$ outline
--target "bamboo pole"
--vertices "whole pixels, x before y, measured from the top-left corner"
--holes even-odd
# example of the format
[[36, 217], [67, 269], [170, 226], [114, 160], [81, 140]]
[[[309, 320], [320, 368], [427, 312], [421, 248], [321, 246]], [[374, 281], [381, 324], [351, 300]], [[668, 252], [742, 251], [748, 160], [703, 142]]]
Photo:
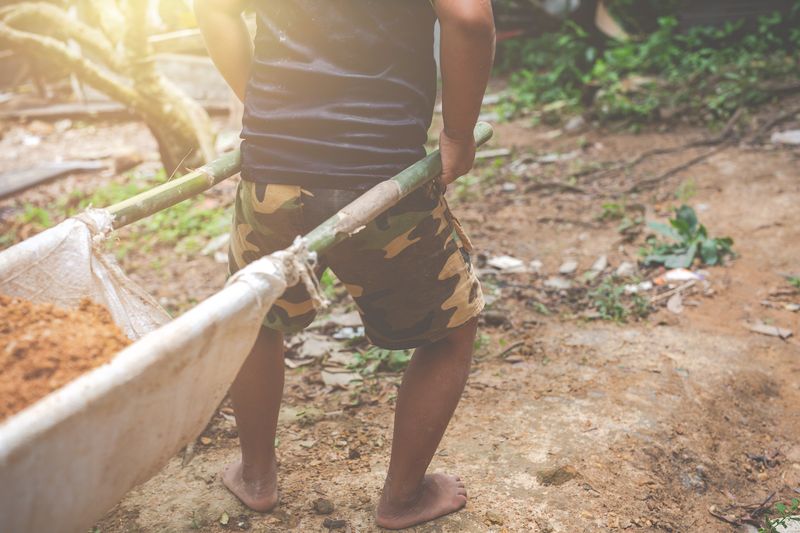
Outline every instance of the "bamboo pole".
[[[305, 236], [306, 245], [310, 251], [321, 253], [350, 236], [356, 233], [381, 213], [418, 188], [441, 174], [442, 164], [438, 149], [392, 178], [379, 183], [324, 222]], [[483, 144], [493, 136], [493, 128], [487, 123], [481, 122], [476, 125], [474, 134], [477, 147]]]
[[177, 204], [208, 189], [239, 172], [241, 163], [240, 151], [236, 150], [200, 167], [193, 171], [107, 208], [114, 217], [113, 226], [117, 229], [147, 217], [159, 211]]
[[[322, 252], [355, 232], [391, 206], [420, 186], [441, 174], [441, 158], [438, 149], [391, 179], [378, 184], [307, 235], [306, 240], [311, 251]], [[201, 193], [238, 172], [241, 164], [241, 153], [237, 150], [221, 157], [181, 177], [158, 186], [107, 208], [115, 218], [113, 223], [116, 230]], [[489, 124], [481, 122], [475, 127], [475, 142], [479, 147], [491, 138], [493, 131]]]

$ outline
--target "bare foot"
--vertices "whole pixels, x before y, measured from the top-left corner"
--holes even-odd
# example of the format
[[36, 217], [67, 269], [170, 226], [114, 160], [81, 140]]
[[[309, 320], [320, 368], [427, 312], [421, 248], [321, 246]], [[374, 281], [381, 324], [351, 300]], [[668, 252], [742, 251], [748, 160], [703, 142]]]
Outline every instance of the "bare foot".
[[268, 471], [254, 475], [245, 471], [241, 461], [236, 461], [225, 468], [222, 474], [223, 484], [249, 508], [258, 512], [267, 512], [273, 509], [278, 502], [277, 479], [277, 464], [273, 465]]
[[382, 497], [376, 512], [376, 521], [379, 526], [388, 529], [402, 529], [423, 523], [459, 510], [465, 506], [467, 501], [467, 492], [464, 484], [457, 476], [441, 474], [425, 475], [423, 483], [417, 496], [409, 502], [401, 503], [387, 501]]

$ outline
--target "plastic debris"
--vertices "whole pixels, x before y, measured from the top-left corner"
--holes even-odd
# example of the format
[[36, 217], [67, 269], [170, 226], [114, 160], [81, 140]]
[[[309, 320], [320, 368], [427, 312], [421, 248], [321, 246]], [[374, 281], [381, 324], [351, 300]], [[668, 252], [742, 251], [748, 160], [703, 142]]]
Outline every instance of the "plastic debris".
[[774, 144], [783, 144], [800, 145], [800, 130], [788, 130], [786, 131], [778, 132], [774, 132], [771, 137], [771, 142]]
[[559, 269], [559, 273], [563, 275], [570, 275], [574, 273], [577, 269], [578, 265], [577, 261], [572, 260], [568, 260], [561, 265]]
[[667, 302], [667, 309], [674, 314], [680, 314], [683, 312], [684, 308], [682, 296], [680, 292], [677, 292], [670, 297]]
[[524, 272], [526, 271], [524, 263], [522, 260], [506, 255], [499, 256], [488, 259], [487, 264], [489, 266], [500, 271], [513, 273], [518, 272]]
[[638, 284], [629, 284], [624, 286], [624, 292], [627, 294], [636, 294], [640, 292], [646, 292], [652, 290], [654, 286], [653, 282], [648, 281], [644, 281]]
[[630, 277], [636, 272], [636, 265], [630, 262], [625, 261], [619, 265], [615, 272], [616, 276], [623, 278]]
[[549, 278], [544, 282], [544, 286], [547, 288], [559, 290], [566, 290], [572, 288], [572, 282], [565, 278], [557, 276]]
[[603, 256], [598, 257], [591, 267], [590, 270], [594, 272], [603, 272], [608, 266], [608, 259], [606, 255], [601, 255]]
[[785, 340], [792, 336], [793, 332], [790, 330], [762, 323], [756, 323], [747, 325], [748, 329], [753, 332], [769, 336], [778, 337]]
[[677, 269], [673, 269], [666, 272], [653, 280], [656, 285], [665, 285], [676, 282], [697, 281], [702, 281], [706, 277], [698, 272], [693, 272], [684, 268], [679, 268]]
[[362, 377], [359, 373], [339, 372], [331, 372], [324, 369], [320, 374], [325, 385], [331, 387], [347, 388], [353, 381], [362, 381]]
[[348, 326], [337, 331], [333, 334], [333, 338], [339, 340], [351, 340], [356, 338], [365, 337], [365, 330], [363, 326], [354, 327]]

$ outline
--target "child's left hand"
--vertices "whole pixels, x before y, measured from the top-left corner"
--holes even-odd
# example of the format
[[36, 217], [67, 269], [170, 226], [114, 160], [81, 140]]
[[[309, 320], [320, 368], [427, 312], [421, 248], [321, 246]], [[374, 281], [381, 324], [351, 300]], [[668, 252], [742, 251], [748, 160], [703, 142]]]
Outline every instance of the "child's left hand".
[[468, 137], [460, 138], [456, 138], [449, 136], [444, 129], [440, 134], [439, 143], [442, 161], [442, 167], [441, 182], [445, 187], [460, 177], [468, 173], [471, 169], [474, 163], [476, 148], [474, 137], [471, 132]]

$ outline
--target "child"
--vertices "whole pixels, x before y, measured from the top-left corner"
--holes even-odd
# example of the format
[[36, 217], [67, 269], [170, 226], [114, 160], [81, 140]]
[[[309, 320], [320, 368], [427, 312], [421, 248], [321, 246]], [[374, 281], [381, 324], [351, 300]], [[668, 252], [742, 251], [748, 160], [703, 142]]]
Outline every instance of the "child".
[[[211, 57], [244, 105], [241, 182], [237, 192], [229, 265], [232, 273], [265, 254], [289, 246], [296, 236], [307, 232], [375, 184], [394, 175], [423, 156], [436, 94], [436, 69], [433, 52], [435, 19], [440, 20], [444, 127], [439, 139], [443, 165], [441, 180], [416, 191], [320, 259], [337, 274], [357, 303], [370, 342], [389, 349], [416, 349], [398, 393], [391, 460], [376, 514], [377, 525], [392, 529], [406, 528], [458, 510], [466, 504], [467, 492], [458, 476], [425, 473], [461, 396], [468, 375], [477, 320], [484, 301], [465, 246], [456, 235], [453, 218], [442, 195], [444, 187], [472, 168], [475, 151], [473, 132], [488, 79], [494, 50], [494, 24], [489, 0], [254, 0], [258, 26], [254, 50], [242, 17], [245, 0], [196, 0], [195, 11]], [[283, 333], [299, 331], [312, 322], [315, 309], [301, 284], [287, 290], [265, 318], [265, 325], [230, 391], [239, 430], [242, 458], [223, 472], [223, 483], [249, 508], [266, 513], [278, 503], [275, 436], [284, 379]]]

